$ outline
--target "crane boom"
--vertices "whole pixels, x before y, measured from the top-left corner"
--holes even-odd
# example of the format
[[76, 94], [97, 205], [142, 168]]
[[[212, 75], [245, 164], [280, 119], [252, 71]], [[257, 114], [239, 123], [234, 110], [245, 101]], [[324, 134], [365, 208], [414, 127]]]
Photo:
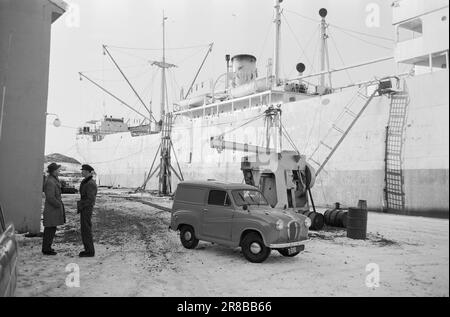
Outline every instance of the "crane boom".
[[225, 141], [222, 137], [212, 137], [210, 143], [211, 148], [216, 149], [219, 153], [225, 150], [231, 150], [236, 151], [253, 153], [260, 154], [270, 154], [277, 153], [276, 149], [272, 149], [264, 147], [252, 145], [245, 143], [241, 143], [229, 141]]

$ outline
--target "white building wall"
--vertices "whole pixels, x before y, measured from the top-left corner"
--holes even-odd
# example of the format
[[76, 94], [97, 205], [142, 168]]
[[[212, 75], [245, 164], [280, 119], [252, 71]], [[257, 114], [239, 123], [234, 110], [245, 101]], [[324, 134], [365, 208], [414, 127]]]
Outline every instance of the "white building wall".
[[61, 6], [65, 4], [58, 0], [58, 6], [48, 0], [0, 0], [0, 85], [6, 89], [5, 102], [1, 113], [0, 163], [0, 202], [6, 214], [7, 221], [12, 221], [19, 232], [31, 232], [35, 233], [40, 231], [41, 206], [42, 202], [42, 167], [44, 163], [45, 135], [49, 66], [51, 24], [59, 16], [64, 13]]

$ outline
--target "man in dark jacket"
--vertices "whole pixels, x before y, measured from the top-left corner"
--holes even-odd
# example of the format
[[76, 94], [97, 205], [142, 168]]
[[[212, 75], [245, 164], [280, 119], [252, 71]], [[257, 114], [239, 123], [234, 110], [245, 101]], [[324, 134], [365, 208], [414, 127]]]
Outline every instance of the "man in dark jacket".
[[95, 251], [93, 242], [92, 229], [92, 217], [93, 209], [95, 204], [97, 191], [97, 186], [93, 178], [93, 174], [94, 170], [90, 165], [84, 164], [86, 165], [82, 165], [82, 175], [84, 178], [80, 186], [80, 193], [81, 199], [77, 203], [77, 210], [80, 215], [80, 220], [82, 241], [84, 246], [84, 251], [80, 252], [79, 257], [91, 257], [95, 256]]
[[64, 205], [61, 198], [61, 185], [58, 178], [60, 169], [61, 166], [55, 163], [51, 163], [47, 168], [48, 176], [44, 184], [45, 204], [43, 214], [43, 220], [44, 230], [42, 248], [42, 253], [45, 255], [56, 255], [57, 253], [52, 249], [52, 245], [58, 225], [62, 225], [66, 222]]

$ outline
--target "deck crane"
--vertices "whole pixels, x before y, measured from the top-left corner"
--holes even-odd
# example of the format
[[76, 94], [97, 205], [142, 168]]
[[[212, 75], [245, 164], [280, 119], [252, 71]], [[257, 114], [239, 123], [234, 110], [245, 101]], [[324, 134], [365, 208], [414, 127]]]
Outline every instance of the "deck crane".
[[[310, 191], [314, 184], [315, 176], [315, 171], [306, 161], [306, 156], [300, 154], [287, 133], [283, 127], [281, 119], [282, 112], [280, 106], [275, 107], [270, 106], [263, 114], [255, 117], [237, 128], [215, 137], [211, 137], [209, 145], [220, 153], [225, 150], [231, 150], [255, 154], [242, 157], [241, 164], [241, 168], [244, 177], [245, 183], [259, 188], [263, 193], [272, 207], [284, 209], [291, 208], [297, 211], [309, 210], [311, 204], [314, 209], [314, 205]], [[225, 135], [229, 133], [261, 118], [265, 119], [265, 146], [258, 146], [245, 143], [234, 142], [225, 140]], [[294, 151], [286, 151], [282, 149], [282, 143], [283, 135], [288, 139], [291, 144], [296, 150]], [[272, 141], [272, 134], [276, 134], [276, 138]]]

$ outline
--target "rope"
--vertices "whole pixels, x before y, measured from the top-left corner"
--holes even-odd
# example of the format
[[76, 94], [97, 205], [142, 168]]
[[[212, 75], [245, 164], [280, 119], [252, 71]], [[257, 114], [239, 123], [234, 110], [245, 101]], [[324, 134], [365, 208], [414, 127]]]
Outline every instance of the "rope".
[[290, 144], [297, 153], [300, 154], [300, 151], [299, 150], [290, 136], [287, 130], [283, 124], [281, 124], [282, 128], [284, 132], [283, 133]]
[[309, 21], [316, 23], [320, 23], [320, 20], [316, 19], [306, 16], [294, 11], [284, 9], [284, 11], [288, 12], [301, 17]]
[[300, 43], [300, 42], [296, 36], [295, 33], [287, 20], [287, 19], [283, 13], [282, 12], [282, 17], [283, 17], [286, 23], [286, 24], [291, 32], [293, 36], [301, 50], [303, 54], [303, 55], [309, 64], [311, 64], [311, 63], [303, 47]]
[[358, 31], [347, 28], [342, 27], [334, 24], [329, 24], [329, 26], [332, 26], [338, 29], [350, 32], [361, 35], [387, 41], [394, 43], [395, 43], [395, 40], [390, 38], [374, 35], [371, 34]]
[[257, 56], [262, 56], [263, 51], [264, 52], [267, 42], [270, 32], [271, 34], [272, 24], [274, 22], [272, 22], [274, 18], [272, 14], [272, 18], [269, 24], [269, 26], [266, 33], [265, 39], [263, 43], [262, 47], [260, 51], [260, 54]]
[[[348, 28], [343, 27], [335, 24], [328, 23], [329, 26], [333, 26], [343, 31], [346, 31], [361, 35], [378, 39], [395, 43], [395, 40], [390, 38], [375, 35], [358, 31]], [[301, 17], [307, 20], [315, 23], [319, 23], [322, 22], [318, 19], [315, 19], [301, 14], [297, 12], [285, 9], [284, 11], [288, 12]]]
[[350, 33], [344, 30], [338, 28], [338, 30], [339, 30], [345, 34], [360, 41], [373, 46], [381, 48], [392, 51], [392, 48], [381, 45], [365, 40]]
[[[117, 49], [130, 50], [152, 51], [162, 51], [163, 49], [161, 48], [144, 48], [128, 47], [118, 46], [106, 45], [109, 47]], [[209, 44], [206, 45], [199, 45], [182, 47], [166, 48], [164, 49], [166, 50], [184, 50], [189, 49], [209, 47]]]
[[219, 135], [218, 137], [220, 137], [224, 136], [224, 135], [232, 132], [243, 127], [244, 126], [249, 124], [265, 116], [265, 113], [263, 113], [255, 117], [250, 119], [250, 120], [239, 126], [235, 128], [231, 129], [230, 130]]
[[[344, 61], [343, 57], [338, 48], [333, 36], [332, 38], [329, 32], [329, 38], [331, 39], [332, 43], [334, 46], [337, 52], [343, 66], [344, 66], [345, 68], [346, 64]], [[350, 75], [348, 68], [345, 71], [349, 79], [350, 83], [351, 84], [355, 83]]]

